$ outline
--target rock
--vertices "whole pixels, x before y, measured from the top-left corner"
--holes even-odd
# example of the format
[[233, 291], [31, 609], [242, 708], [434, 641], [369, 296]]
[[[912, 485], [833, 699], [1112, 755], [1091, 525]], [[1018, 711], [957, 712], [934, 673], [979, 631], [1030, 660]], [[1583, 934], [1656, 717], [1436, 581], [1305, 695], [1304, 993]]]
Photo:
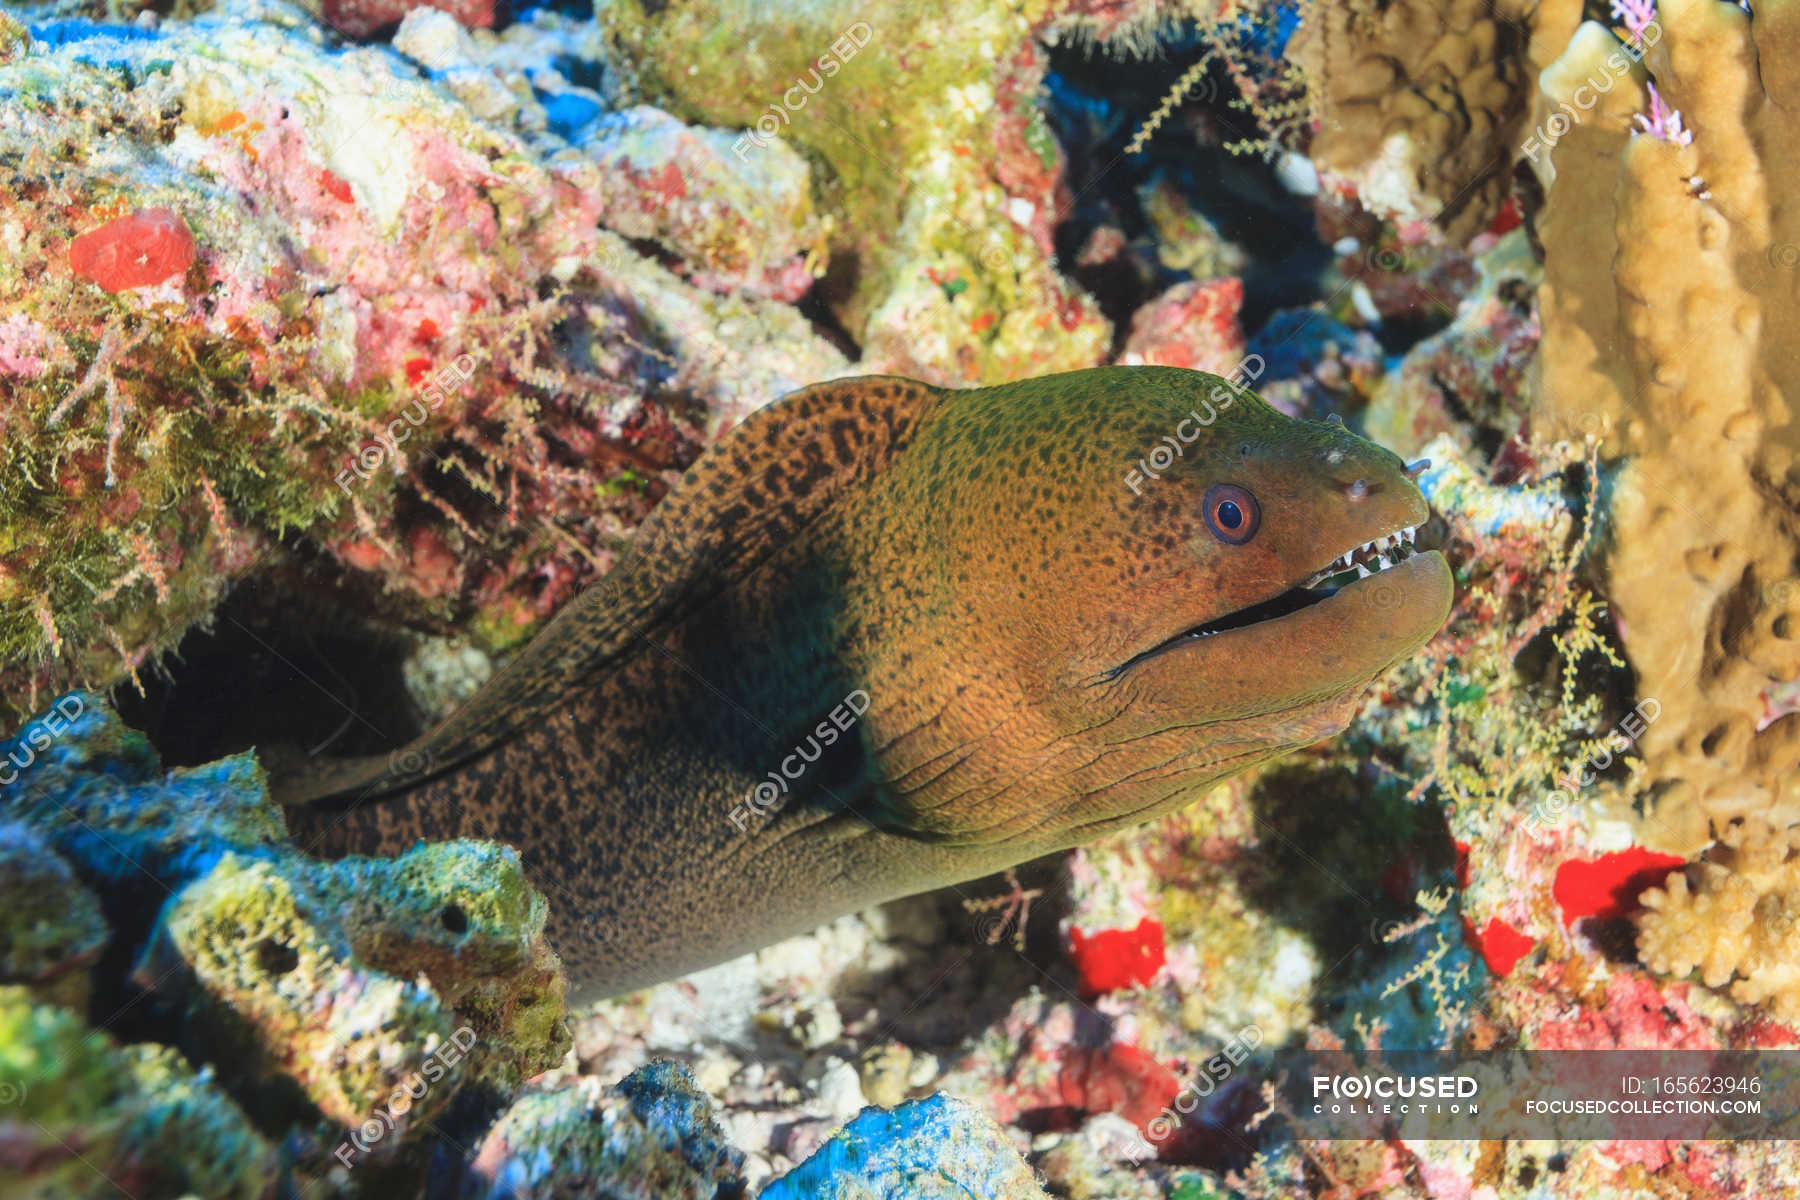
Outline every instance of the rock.
[[905, 1099], [909, 1086], [909, 1077], [915, 1066], [913, 1054], [905, 1044], [892, 1041], [865, 1049], [859, 1061], [859, 1068], [861, 1089], [870, 1104], [884, 1108], [894, 1108]]
[[[389, 1153], [421, 1118], [442, 1111], [466, 1082], [504, 1090], [560, 1062], [569, 1044], [561, 966], [543, 938], [547, 902], [526, 881], [515, 851], [475, 840], [419, 845], [397, 858], [318, 862], [292, 847], [253, 756], [241, 755], [202, 767], [164, 771], [154, 751], [92, 693], [70, 693], [5, 744], [12, 781], [0, 784], [0, 827], [53, 852], [33, 867], [41, 875], [64, 863], [73, 881], [74, 927], [42, 935], [42, 946], [78, 948], [95, 940], [79, 931], [83, 889], [97, 894], [113, 918], [112, 939], [138, 951], [134, 980], [160, 999], [157, 1033], [217, 1070], [219, 1087], [245, 1101], [291, 1088], [326, 1122], [367, 1132], [353, 1148], [359, 1156], [383, 1140]], [[115, 993], [125, 980], [102, 981]]]
[[417, 6], [444, 12], [464, 27], [485, 28], [495, 24], [495, 0], [426, 0], [422, 5], [416, 0], [305, 0], [325, 22], [340, 32], [356, 37], [365, 37], [396, 25]]
[[612, 1200], [732, 1200], [743, 1195], [742, 1154], [726, 1142], [705, 1095], [697, 1090], [682, 1066], [661, 1060], [632, 1073], [612, 1089], [590, 1076], [557, 1087], [524, 1092], [501, 1116], [477, 1148], [459, 1194], [484, 1200], [534, 1196], [602, 1196]]
[[862, 1109], [866, 1102], [856, 1068], [839, 1056], [827, 1056], [810, 1082], [816, 1090], [818, 1101], [832, 1122], [841, 1122], [849, 1119]]
[[64, 1007], [34, 1005], [24, 988], [0, 986], [0, 1169], [10, 1198], [99, 1200], [103, 1197], [196, 1195], [221, 1200], [264, 1200], [286, 1175], [278, 1154], [217, 1085], [209, 1068], [195, 1072], [173, 1049], [149, 1044], [119, 1048]]
[[1194, 209], [1177, 184], [1170, 179], [1162, 179], [1140, 190], [1140, 198], [1155, 233], [1157, 260], [1167, 269], [1189, 273], [1197, 281], [1240, 274], [1248, 263], [1246, 252], [1227, 239], [1204, 214]]
[[827, 265], [823, 224], [812, 208], [812, 179], [805, 159], [783, 141], [746, 150], [742, 137], [727, 130], [696, 129], [653, 107], [639, 106], [600, 118], [585, 144], [599, 166], [606, 202], [601, 221], [626, 238], [653, 240], [680, 258], [682, 274], [709, 291], [767, 296], [790, 304], [806, 293]]
[[1088, 1118], [1074, 1134], [1060, 1137], [1039, 1162], [1047, 1183], [1074, 1200], [1160, 1200], [1164, 1193], [1156, 1183], [1120, 1169], [1121, 1164], [1134, 1164], [1155, 1159], [1156, 1149], [1130, 1121], [1114, 1114], [1101, 1114]]
[[28, 985], [36, 999], [79, 1009], [85, 1007], [89, 992], [89, 970], [98, 959], [110, 933], [95, 895], [80, 882], [67, 862], [55, 853], [40, 835], [23, 823], [0, 823], [0, 983]]
[[1244, 358], [1244, 339], [1237, 320], [1243, 297], [1242, 282], [1234, 277], [1178, 283], [1133, 314], [1130, 336], [1118, 361], [1126, 366], [1148, 364], [1183, 367], [1235, 378]]
[[[864, 367], [954, 385], [988, 383], [1100, 363], [1111, 331], [1092, 299], [1058, 275], [1052, 230], [1070, 206], [1062, 152], [1035, 102], [1049, 63], [1032, 34], [1063, 15], [1054, 4], [1029, 17], [1006, 4], [928, 5], [887, 16], [836, 0], [826, 4], [760, 8], [612, 5], [599, 14], [639, 78], [644, 98], [687, 119], [743, 130], [747, 156], [789, 142], [826, 167], [832, 201], [828, 239], [832, 261], [845, 266], [824, 283], [838, 317], [864, 351]], [[688, 69], [703, 58], [709, 70]]]
[[941, 1095], [905, 1103], [892, 1110], [867, 1108], [799, 1167], [768, 1185], [758, 1200], [814, 1200], [819, 1197], [853, 1197], [857, 1200], [963, 1200], [972, 1195], [988, 1200], [1047, 1200], [1047, 1195], [1036, 1183], [1032, 1172], [993, 1122], [965, 1102]]
[[451, 1070], [444, 1087], [422, 1088], [416, 1098], [406, 1088], [453, 1033], [453, 1018], [430, 986], [369, 970], [342, 949], [296, 898], [294, 885], [268, 862], [249, 861], [227, 852], [208, 874], [181, 890], [162, 913], [157, 938], [134, 974], [143, 987], [186, 997], [191, 1010], [185, 1042], [197, 1052], [231, 1062], [234, 1074], [267, 1089], [284, 1078], [292, 1080], [325, 1117], [349, 1128], [384, 1110], [403, 1130], [415, 1120], [428, 1120], [442, 1108], [461, 1081], [462, 1070]]
[[[777, 147], [741, 162], [725, 133], [646, 116], [604, 156], [581, 153], [551, 129], [598, 95], [550, 77], [568, 47], [548, 24], [475, 40], [440, 13], [414, 19], [403, 42], [427, 70], [382, 45], [343, 50], [290, 9], [278, 23], [236, 4], [203, 19], [144, 28], [47, 21], [27, 52], [0, 61], [0, 156], [0, 321], [0, 430], [11, 448], [0, 470], [0, 721], [22, 718], [44, 693], [127, 680], [173, 648], [234, 583], [279, 564], [296, 541], [317, 546], [348, 588], [382, 595], [379, 618], [466, 637], [484, 653], [506, 652], [611, 562], [612, 550], [712, 436], [781, 393], [849, 370], [845, 356], [778, 296], [804, 291], [814, 231], [807, 167]], [[682, 278], [600, 224], [603, 210], [670, 247]], [[640, 167], [682, 175], [680, 201], [661, 205], [626, 174]], [[447, 498], [427, 470], [440, 461], [470, 492]], [[43, 157], [68, 144], [85, 150], [50, 172]]]

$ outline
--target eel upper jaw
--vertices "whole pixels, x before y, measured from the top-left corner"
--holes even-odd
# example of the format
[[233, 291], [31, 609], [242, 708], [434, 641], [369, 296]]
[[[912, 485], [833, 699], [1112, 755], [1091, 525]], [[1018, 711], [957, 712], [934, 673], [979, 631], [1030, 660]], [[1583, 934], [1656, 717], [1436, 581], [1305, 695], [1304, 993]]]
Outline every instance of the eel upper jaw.
[[1329, 598], [1345, 587], [1395, 567], [1418, 553], [1415, 541], [1419, 524], [1400, 528], [1357, 545], [1297, 583], [1265, 599], [1190, 628], [1154, 646], [1113, 669], [1110, 676], [1117, 677], [1142, 662], [1179, 647], [1222, 636], [1235, 630], [1279, 620]]

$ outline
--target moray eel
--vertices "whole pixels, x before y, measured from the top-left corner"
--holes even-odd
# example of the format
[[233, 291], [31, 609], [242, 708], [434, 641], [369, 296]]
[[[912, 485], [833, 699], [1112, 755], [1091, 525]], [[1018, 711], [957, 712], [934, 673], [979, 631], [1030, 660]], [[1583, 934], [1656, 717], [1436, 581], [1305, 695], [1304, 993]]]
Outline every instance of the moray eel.
[[550, 932], [579, 999], [618, 993], [725, 960], [872, 904], [964, 881], [1146, 821], [1189, 803], [1225, 777], [1343, 730], [1370, 681], [1430, 638], [1446, 621], [1453, 583], [1440, 553], [1409, 551], [1428, 507], [1399, 458], [1333, 422], [1296, 421], [1219, 377], [1174, 368], [1113, 366], [966, 391], [877, 376], [809, 386], [755, 413], [704, 455], [642, 525], [629, 551], [445, 723], [385, 759], [338, 761], [276, 784], [299, 843], [318, 854], [398, 853], [419, 838], [478, 837], [511, 843], [551, 903]]

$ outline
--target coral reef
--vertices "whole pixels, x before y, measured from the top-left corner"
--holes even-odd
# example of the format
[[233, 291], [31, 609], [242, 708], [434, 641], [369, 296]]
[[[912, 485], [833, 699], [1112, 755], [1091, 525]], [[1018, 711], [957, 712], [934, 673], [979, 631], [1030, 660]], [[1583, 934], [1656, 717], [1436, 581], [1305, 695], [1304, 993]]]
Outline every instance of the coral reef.
[[[0, 21], [0, 717], [31, 720], [0, 751], [0, 1162], [30, 1195], [184, 1194], [767, 1196], [1003, 1195], [1109, 1198], [1770, 1196], [1800, 1193], [1790, 1142], [1293, 1140], [1257, 1074], [1286, 1051], [1726, 1049], [1800, 1046], [1797, 547], [1794, 392], [1799, 5], [1621, 0], [1606, 27], [1573, 0], [1158, 4], [1056, 0], [910, 8], [624, 0], [513, 11], [481, 1], [51, 1]], [[1260, 370], [1254, 386], [1294, 416], [1340, 418], [1413, 460], [1458, 583], [1450, 623], [1420, 656], [1381, 679], [1349, 730], [1156, 822], [1007, 875], [850, 917], [742, 960], [566, 1016], [545, 906], [507, 847], [464, 841], [323, 864], [292, 843], [249, 755], [172, 770], [92, 692], [55, 693], [190, 668], [165, 654], [243, 581], [277, 580], [282, 622], [317, 602], [406, 641], [395, 668], [421, 712], [442, 713], [593, 577], [706, 442], [781, 391], [849, 373], [892, 370], [947, 384], [994, 382], [1112, 360]]]
[[738, 139], [727, 130], [696, 130], [655, 108], [640, 106], [600, 118], [590, 131], [586, 145], [601, 170], [601, 185], [608, 202], [600, 217], [608, 227], [629, 238], [652, 240], [680, 257], [684, 273], [712, 291], [763, 295], [792, 303], [813, 285], [812, 260], [823, 259], [823, 225], [812, 207], [811, 176], [804, 159], [784, 142], [774, 141], [753, 155], [735, 156], [732, 143]]
[[[997, 382], [1103, 362], [1111, 331], [1092, 303], [1053, 270], [1052, 227], [1068, 206], [1061, 151], [1032, 101], [1046, 68], [1034, 28], [1056, 16], [1054, 9], [1032, 16], [1011, 6], [916, 5], [891, 23], [871, 22], [859, 6], [841, 3], [756, 9], [607, 4], [597, 14], [630, 62], [645, 95], [689, 119], [745, 129], [733, 150], [748, 159], [789, 141], [823, 162], [829, 207], [837, 217], [818, 262], [840, 319], [863, 350], [863, 366], [955, 385]], [[686, 69], [701, 57], [714, 67], [704, 73]]]
[[1541, 333], [1532, 302], [1541, 273], [1523, 229], [1508, 232], [1475, 261], [1479, 282], [1455, 304], [1455, 318], [1442, 330], [1413, 345], [1395, 371], [1383, 375], [1373, 389], [1365, 424], [1373, 437], [1403, 454], [1416, 454], [1437, 437], [1448, 437], [1465, 457], [1475, 453], [1489, 454], [1509, 443], [1522, 448], [1531, 440], [1524, 380], [1534, 361]]
[[[343, 52], [224, 11], [153, 31], [65, 23], [46, 27], [0, 69], [10, 120], [0, 128], [0, 231], [11, 267], [0, 279], [0, 377], [7, 390], [6, 515], [0, 529], [0, 690], [16, 719], [47, 689], [133, 677], [212, 611], [224, 588], [305, 540], [345, 578], [372, 583], [382, 615], [440, 631], [454, 623], [493, 650], [515, 643], [610, 560], [611, 541], [633, 526], [707, 434], [770, 397], [847, 365], [794, 311], [755, 292], [792, 294], [795, 255], [810, 237], [804, 172], [777, 149], [751, 167], [726, 156], [717, 134], [646, 135], [671, 123], [639, 112], [633, 134], [596, 159], [538, 154], [502, 126], [503, 106], [485, 120], [392, 51]], [[652, 236], [694, 256], [694, 271], [758, 284], [721, 296], [687, 283], [597, 223], [612, 214], [630, 236]], [[636, 153], [685, 199], [659, 218], [614, 199]], [[742, 259], [745, 223], [785, 207], [798, 223], [788, 241], [756, 238], [763, 259]], [[447, 83], [500, 79], [445, 48]], [[419, 51], [432, 22], [420, 17], [407, 44]]]
[[1232, 377], [1244, 360], [1244, 342], [1236, 320], [1243, 296], [1242, 283], [1231, 276], [1207, 281], [1178, 284], [1140, 309], [1134, 316], [1127, 344], [1118, 361], [1124, 365], [1151, 364], [1184, 367]]

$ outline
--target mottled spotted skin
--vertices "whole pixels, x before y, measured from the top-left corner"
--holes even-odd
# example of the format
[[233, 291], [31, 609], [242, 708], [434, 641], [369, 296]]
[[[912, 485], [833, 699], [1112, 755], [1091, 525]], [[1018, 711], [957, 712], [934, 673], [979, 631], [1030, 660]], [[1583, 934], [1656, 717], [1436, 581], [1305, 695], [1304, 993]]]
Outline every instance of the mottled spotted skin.
[[[887, 377], [809, 387], [758, 412], [706, 456], [642, 527], [632, 552], [445, 725], [387, 761], [338, 765], [285, 788], [285, 798], [382, 796], [350, 811], [292, 809], [298, 834], [323, 854], [396, 852], [420, 837], [480, 836], [513, 843], [552, 902], [552, 934], [581, 993], [610, 994], [722, 960], [871, 903], [970, 879], [1185, 805], [1222, 777], [1342, 729], [1367, 683], [1442, 626], [1451, 589], [1442, 557], [1428, 553], [1301, 612], [1139, 657], [1191, 627], [1275, 596], [1357, 544], [1425, 519], [1426, 506], [1395, 456], [1335, 425], [1292, 421], [1243, 390], [1161, 479], [1129, 489], [1124, 472], [1225, 382], [1172, 368], [1102, 368], [974, 391], [948, 391]], [[745, 806], [747, 796], [849, 693], [866, 692], [868, 711], [769, 811]], [[1261, 529], [1246, 545], [1224, 545], [1205, 529], [1198, 498], [1218, 481], [1249, 488], [1261, 504]]]

